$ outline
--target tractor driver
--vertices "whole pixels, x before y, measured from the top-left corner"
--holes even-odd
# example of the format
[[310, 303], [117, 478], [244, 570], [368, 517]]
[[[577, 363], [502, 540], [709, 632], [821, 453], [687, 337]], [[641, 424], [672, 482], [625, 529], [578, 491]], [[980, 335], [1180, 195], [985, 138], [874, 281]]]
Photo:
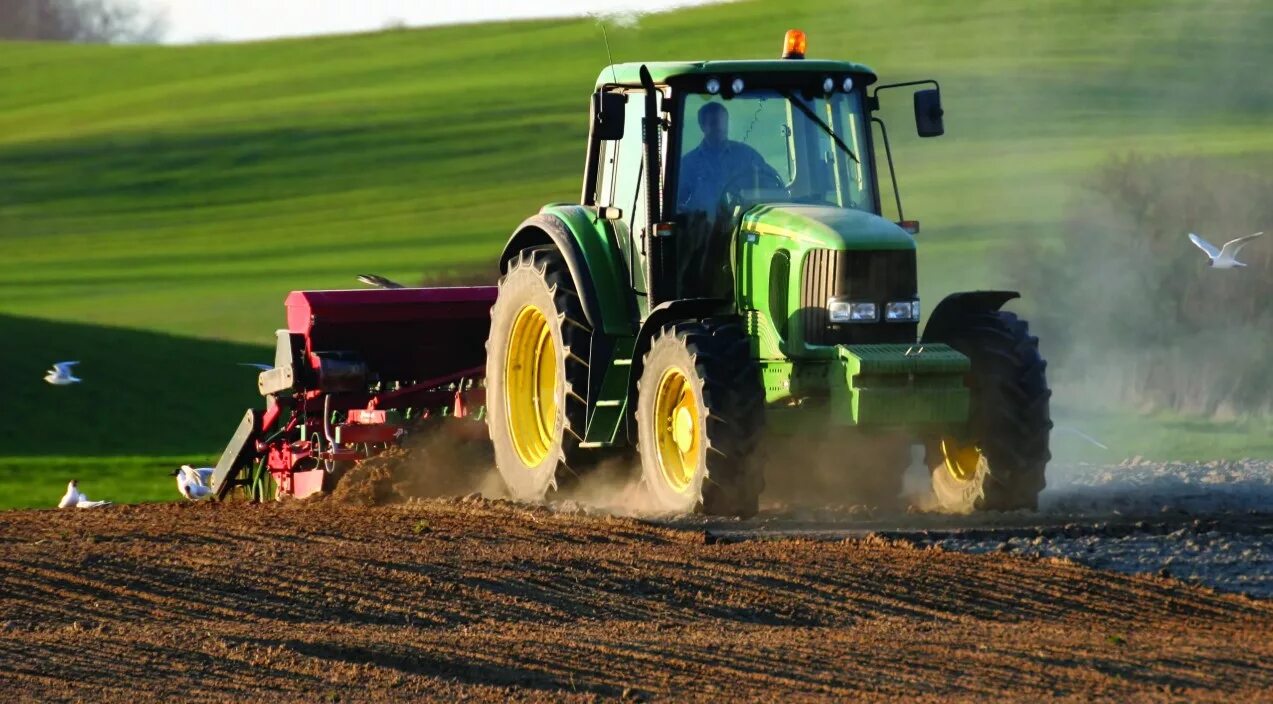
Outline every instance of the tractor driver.
[[697, 117], [703, 136], [699, 145], [684, 155], [681, 161], [677, 203], [686, 236], [679, 239], [678, 275], [680, 291], [688, 297], [726, 297], [732, 287], [727, 220], [717, 218], [725, 192], [763, 181], [782, 183], [777, 173], [756, 150], [746, 144], [729, 139], [729, 113], [720, 102], [708, 102], [699, 109]]
[[697, 119], [704, 136], [699, 145], [684, 155], [681, 161], [678, 194], [678, 209], [683, 213], [701, 212], [713, 219], [727, 186], [740, 186], [759, 181], [781, 182], [778, 174], [755, 149], [743, 143], [729, 139], [729, 114], [724, 105], [718, 102], [708, 102], [699, 109]]

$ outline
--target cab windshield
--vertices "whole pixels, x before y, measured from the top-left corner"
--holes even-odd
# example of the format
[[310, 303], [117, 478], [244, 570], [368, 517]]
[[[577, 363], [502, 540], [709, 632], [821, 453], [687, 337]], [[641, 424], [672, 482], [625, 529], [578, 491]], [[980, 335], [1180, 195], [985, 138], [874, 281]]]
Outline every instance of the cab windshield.
[[837, 93], [808, 99], [798, 91], [759, 90], [745, 92], [728, 100], [709, 94], [688, 94], [683, 102], [681, 151], [679, 155], [676, 212], [680, 220], [713, 220], [759, 202], [807, 203], [874, 211], [876, 201], [866, 151], [866, 125], [860, 92]]

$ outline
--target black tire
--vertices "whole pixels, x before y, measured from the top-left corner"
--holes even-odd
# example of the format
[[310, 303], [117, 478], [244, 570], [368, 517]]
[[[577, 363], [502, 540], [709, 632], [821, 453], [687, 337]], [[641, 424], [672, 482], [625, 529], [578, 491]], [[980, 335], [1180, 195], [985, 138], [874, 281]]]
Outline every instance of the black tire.
[[[487, 424], [494, 451], [496, 465], [512, 497], [517, 500], [538, 501], [550, 490], [573, 477], [572, 464], [579, 465], [579, 446], [585, 430], [589, 348], [592, 331], [586, 320], [579, 297], [564, 259], [554, 247], [546, 246], [522, 250], [501, 279], [497, 299], [491, 311], [492, 323], [487, 343]], [[513, 427], [523, 427], [510, 420], [510, 385], [506, 383], [505, 369], [509, 358], [510, 336], [521, 312], [531, 306], [542, 314], [555, 358], [555, 376], [553, 396], [554, 417], [544, 426], [548, 439], [541, 459], [527, 463], [519, 452], [513, 436]]]
[[[759, 367], [751, 355], [751, 344], [740, 323], [733, 320], [709, 320], [666, 325], [657, 333], [644, 357], [642, 374], [638, 382], [636, 419], [642, 478], [657, 511], [671, 513], [687, 513], [699, 509], [711, 515], [754, 516], [765, 484], [761, 465], [754, 453], [764, 425], [764, 394]], [[686, 409], [692, 405], [697, 422], [693, 423], [693, 437], [685, 453], [693, 474], [677, 486], [663, 469], [656, 426], [660, 419], [658, 396], [665, 387], [664, 377], [687, 388]]]
[[948, 466], [942, 437], [928, 438], [926, 445], [934, 492], [941, 509], [956, 511], [1037, 509], [1037, 499], [1045, 484], [1045, 468], [1051, 457], [1048, 440], [1052, 426], [1049, 405], [1051, 393], [1046, 380], [1046, 363], [1039, 353], [1038, 339], [1030, 334], [1027, 323], [1008, 311], [970, 313], [951, 327], [947, 339], [939, 339], [970, 358], [972, 367], [970, 378], [971, 403], [969, 424], [944, 437], [954, 445], [975, 446], [980, 450], [975, 471], [961, 480]]

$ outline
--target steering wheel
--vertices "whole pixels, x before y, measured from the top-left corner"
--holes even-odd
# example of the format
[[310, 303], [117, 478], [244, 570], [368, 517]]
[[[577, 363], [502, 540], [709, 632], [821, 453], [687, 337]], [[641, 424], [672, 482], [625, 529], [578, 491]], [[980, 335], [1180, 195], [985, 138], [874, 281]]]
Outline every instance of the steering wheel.
[[738, 206], [744, 203], [742, 195], [744, 190], [777, 190], [787, 194], [787, 186], [776, 173], [769, 169], [756, 165], [749, 169], [745, 169], [729, 178], [721, 189], [720, 206], [728, 212], [732, 212]]

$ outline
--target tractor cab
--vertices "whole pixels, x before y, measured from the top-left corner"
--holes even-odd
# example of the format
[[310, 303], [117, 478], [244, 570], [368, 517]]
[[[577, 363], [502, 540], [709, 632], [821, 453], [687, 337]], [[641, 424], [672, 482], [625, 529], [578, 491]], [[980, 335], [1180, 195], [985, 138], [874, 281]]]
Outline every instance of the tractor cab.
[[[796, 29], [787, 35], [781, 60], [679, 62], [618, 65], [606, 68], [598, 77], [582, 201], [614, 222], [627, 267], [646, 276], [632, 276], [646, 313], [649, 305], [648, 287], [654, 285], [658, 299], [730, 296], [735, 286], [735, 236], [748, 212], [759, 206], [814, 206], [822, 211], [849, 210], [880, 217], [881, 209], [871, 125], [877, 99], [867, 91], [877, 79], [872, 69], [849, 61], [804, 60], [805, 37]], [[924, 92], [922, 133], [940, 133], [940, 105], [936, 90]], [[661, 231], [670, 234], [668, 251], [651, 266], [648, 238]], [[651, 155], [656, 179], [648, 179], [647, 151]], [[652, 212], [663, 229], [650, 227]], [[652, 111], [654, 130], [645, 129]]]

